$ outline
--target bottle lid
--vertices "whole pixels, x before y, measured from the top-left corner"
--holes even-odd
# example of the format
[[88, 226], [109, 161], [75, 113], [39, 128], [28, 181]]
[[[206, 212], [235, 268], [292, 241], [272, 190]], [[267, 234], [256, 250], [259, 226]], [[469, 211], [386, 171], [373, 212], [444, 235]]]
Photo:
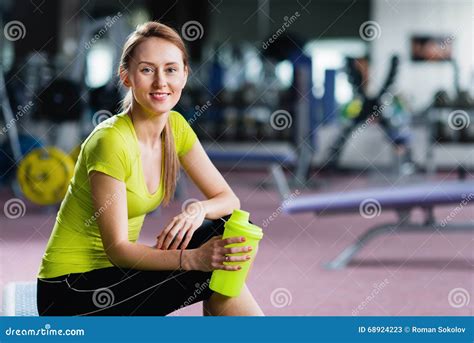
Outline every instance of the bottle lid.
[[249, 222], [250, 216], [249, 212], [248, 212], [241, 210], [234, 210], [230, 218], [230, 220], [241, 222]]
[[256, 239], [260, 239], [264, 236], [261, 228], [249, 222], [250, 216], [249, 212], [241, 210], [234, 210], [232, 214], [227, 223], [228, 224], [234, 225], [247, 232], [247, 235]]

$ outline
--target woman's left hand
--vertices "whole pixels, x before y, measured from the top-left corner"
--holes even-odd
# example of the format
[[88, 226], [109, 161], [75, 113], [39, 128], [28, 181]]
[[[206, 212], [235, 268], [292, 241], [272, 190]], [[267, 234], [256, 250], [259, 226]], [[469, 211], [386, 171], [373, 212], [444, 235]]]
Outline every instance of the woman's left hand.
[[195, 202], [188, 205], [183, 212], [174, 217], [157, 237], [156, 249], [171, 250], [179, 248], [181, 249], [185, 249], [189, 243], [196, 229], [201, 226], [205, 218], [205, 212], [202, 204], [198, 202]]

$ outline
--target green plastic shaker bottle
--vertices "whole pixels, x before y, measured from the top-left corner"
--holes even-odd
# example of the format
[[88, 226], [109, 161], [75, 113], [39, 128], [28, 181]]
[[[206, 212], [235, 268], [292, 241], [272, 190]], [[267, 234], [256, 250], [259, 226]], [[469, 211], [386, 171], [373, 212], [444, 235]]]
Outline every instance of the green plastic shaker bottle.
[[250, 252], [231, 254], [235, 256], [244, 255], [250, 255], [252, 259], [242, 262], [224, 262], [225, 265], [240, 265], [242, 269], [235, 271], [213, 270], [209, 288], [216, 292], [227, 296], [234, 297], [239, 295], [244, 284], [251, 264], [253, 260], [258, 247], [259, 242], [263, 236], [262, 229], [255, 225], [249, 223], [249, 213], [241, 210], [234, 210], [230, 218], [224, 225], [225, 229], [223, 235], [223, 239], [231, 237], [242, 236], [246, 237], [246, 241], [228, 245], [225, 247], [246, 246], [250, 246], [254, 249]]

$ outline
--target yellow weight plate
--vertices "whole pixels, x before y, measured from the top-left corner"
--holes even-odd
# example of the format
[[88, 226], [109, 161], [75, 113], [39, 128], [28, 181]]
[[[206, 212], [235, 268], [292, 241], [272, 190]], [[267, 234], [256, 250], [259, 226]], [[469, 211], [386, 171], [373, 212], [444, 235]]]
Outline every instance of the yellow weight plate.
[[64, 198], [70, 181], [73, 175], [74, 169], [74, 162], [71, 157], [59, 149], [51, 146], [46, 148], [38, 148], [33, 150], [24, 157], [19, 166], [17, 172], [17, 178], [20, 186], [26, 198], [35, 203], [42, 205], [49, 205], [58, 203]]

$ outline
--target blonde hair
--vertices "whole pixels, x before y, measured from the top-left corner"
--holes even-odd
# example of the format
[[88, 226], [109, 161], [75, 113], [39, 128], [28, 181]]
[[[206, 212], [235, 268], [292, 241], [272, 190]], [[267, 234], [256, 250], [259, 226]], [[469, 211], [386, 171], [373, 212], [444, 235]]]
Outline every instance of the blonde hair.
[[[184, 66], [189, 70], [188, 54], [184, 42], [176, 31], [168, 26], [155, 21], [151, 21], [138, 26], [136, 30], [129, 36], [124, 46], [121, 57], [118, 71], [119, 75], [124, 70], [129, 70], [130, 64], [135, 48], [141, 43], [149, 38], [154, 37], [163, 39], [173, 44], [181, 50], [183, 57]], [[178, 156], [176, 152], [174, 139], [170, 124], [169, 117], [161, 137], [164, 148], [164, 193], [163, 204], [167, 206], [173, 197], [175, 191], [180, 169], [180, 165]], [[122, 112], [128, 111], [133, 101], [133, 95], [131, 90], [129, 90], [121, 103], [121, 108]]]

